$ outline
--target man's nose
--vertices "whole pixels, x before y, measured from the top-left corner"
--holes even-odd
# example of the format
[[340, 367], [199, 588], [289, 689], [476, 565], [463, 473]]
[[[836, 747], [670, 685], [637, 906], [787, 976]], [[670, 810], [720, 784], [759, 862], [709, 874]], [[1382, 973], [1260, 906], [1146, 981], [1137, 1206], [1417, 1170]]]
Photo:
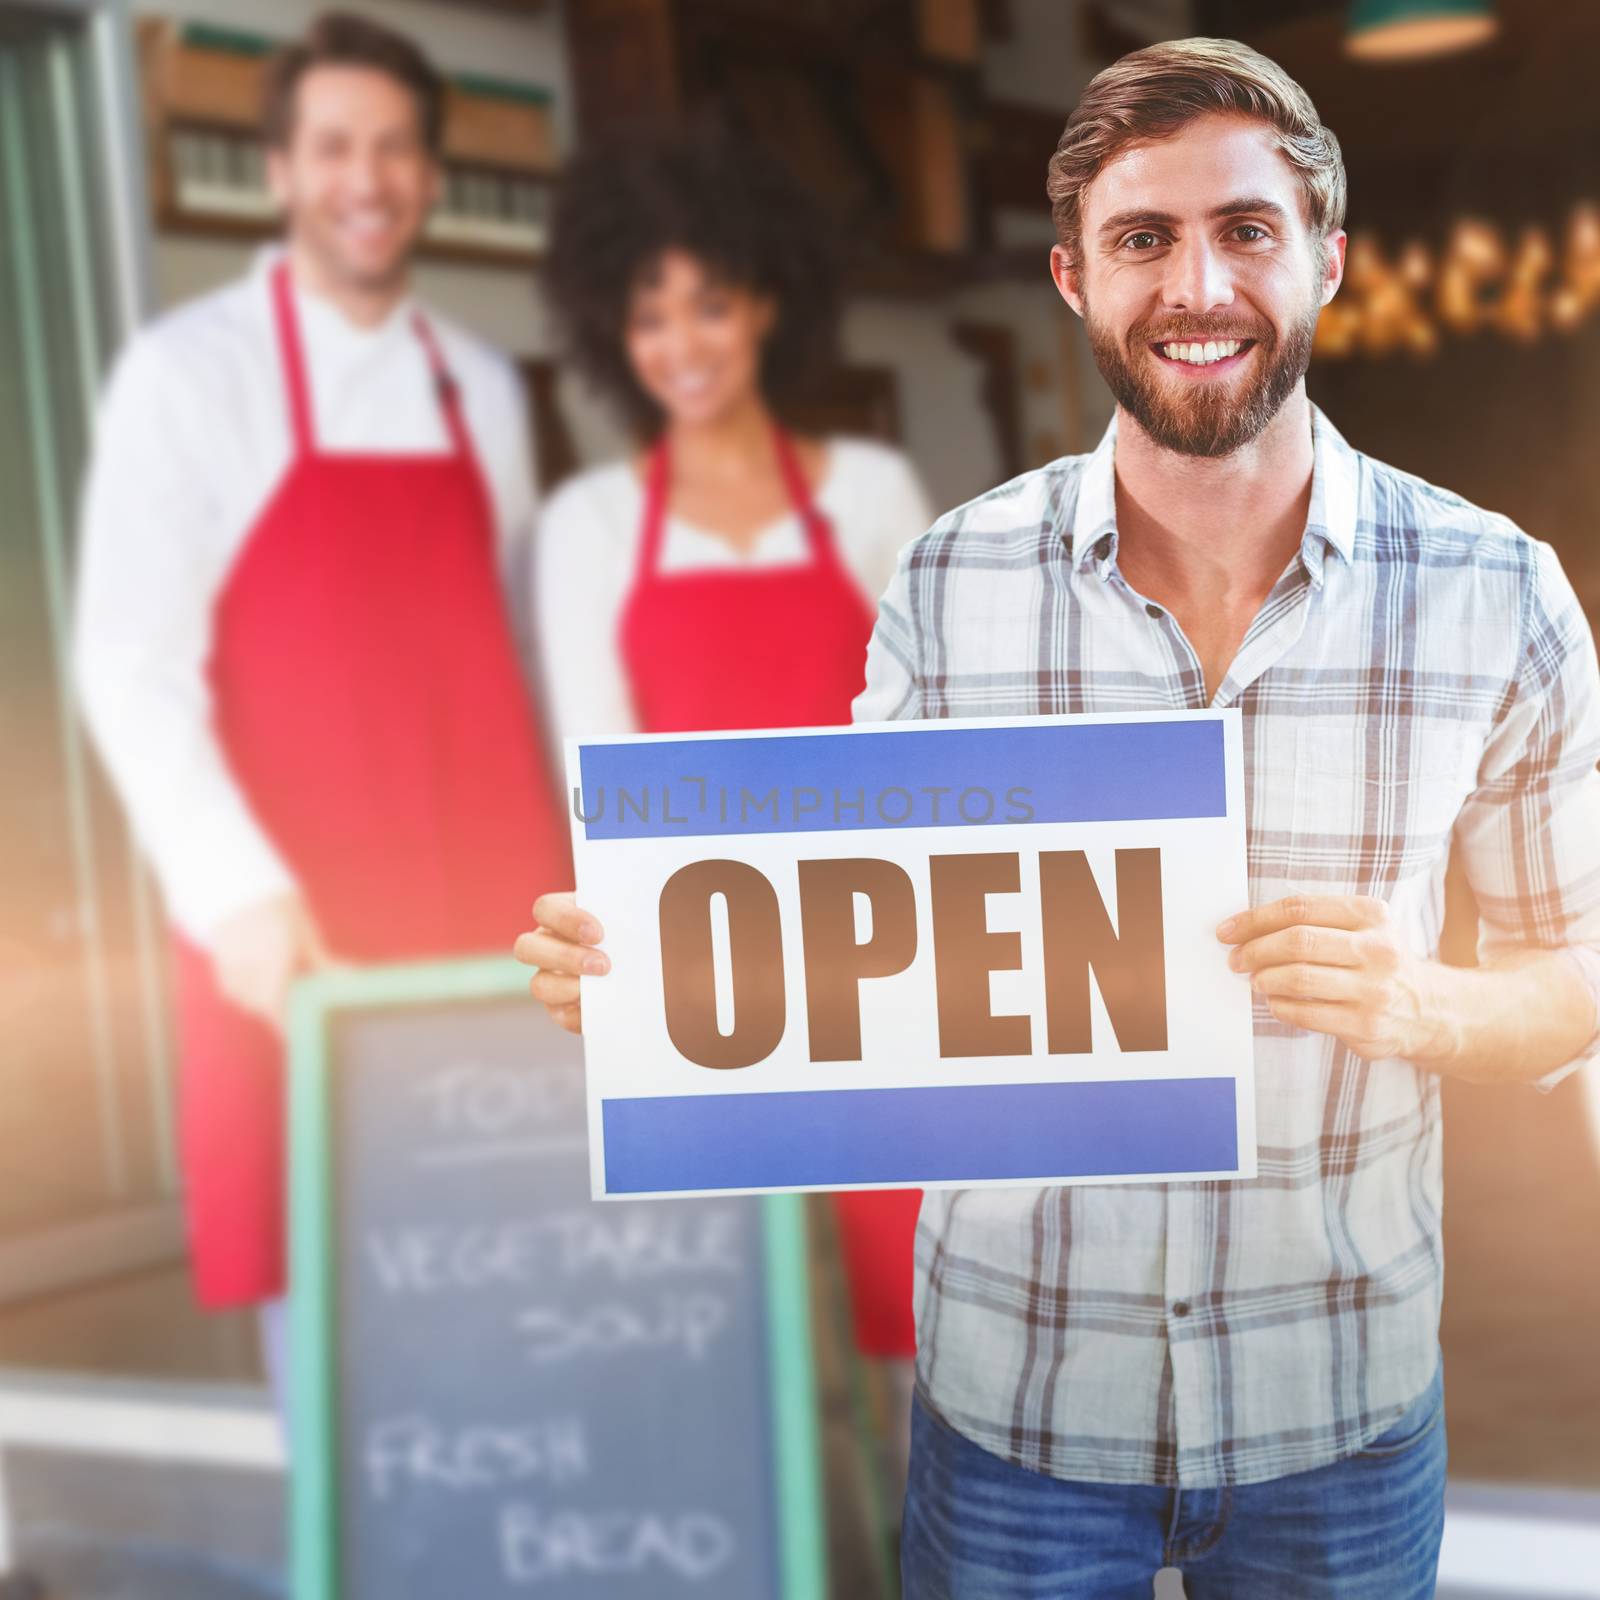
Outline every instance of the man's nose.
[[384, 186], [384, 165], [382, 153], [376, 150], [356, 149], [346, 169], [347, 180], [350, 186], [359, 196], [370, 198], [380, 194]]
[[1168, 310], [1202, 313], [1230, 305], [1233, 298], [1231, 279], [1225, 262], [1207, 239], [1178, 241], [1169, 255], [1163, 286], [1163, 301]]

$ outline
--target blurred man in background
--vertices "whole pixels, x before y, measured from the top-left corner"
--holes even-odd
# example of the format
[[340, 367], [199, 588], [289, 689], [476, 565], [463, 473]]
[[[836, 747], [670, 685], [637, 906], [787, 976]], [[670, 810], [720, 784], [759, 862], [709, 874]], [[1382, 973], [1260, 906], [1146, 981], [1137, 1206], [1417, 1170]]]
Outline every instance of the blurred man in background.
[[291, 979], [333, 960], [390, 960], [503, 947], [516, 929], [529, 885], [563, 878], [568, 857], [503, 601], [498, 570], [531, 531], [533, 492], [523, 402], [510, 364], [411, 300], [410, 264], [439, 188], [443, 83], [411, 41], [361, 18], [327, 15], [273, 64], [264, 112], [271, 187], [285, 220], [286, 242], [263, 253], [249, 277], [163, 317], [125, 351], [106, 392], [84, 509], [76, 665], [90, 724], [159, 878], [175, 928], [182, 1036], [181, 1137], [197, 1292], [209, 1307], [266, 1302], [267, 1360], [281, 1381], [284, 1181], [282, 1022]]

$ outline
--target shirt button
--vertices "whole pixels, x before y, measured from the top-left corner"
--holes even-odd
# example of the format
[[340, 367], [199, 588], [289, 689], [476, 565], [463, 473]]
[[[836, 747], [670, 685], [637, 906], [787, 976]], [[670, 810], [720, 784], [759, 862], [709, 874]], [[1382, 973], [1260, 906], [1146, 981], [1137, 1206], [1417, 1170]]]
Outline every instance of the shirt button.
[[1145, 608], [1148, 616], [1154, 619], [1160, 619], [1163, 615], [1162, 608], [1153, 603], [1148, 603]]
[[1188, 1316], [1191, 1309], [1190, 1303], [1186, 1300], [1177, 1300], [1172, 1307], [1172, 1313], [1174, 1317], [1181, 1318]]

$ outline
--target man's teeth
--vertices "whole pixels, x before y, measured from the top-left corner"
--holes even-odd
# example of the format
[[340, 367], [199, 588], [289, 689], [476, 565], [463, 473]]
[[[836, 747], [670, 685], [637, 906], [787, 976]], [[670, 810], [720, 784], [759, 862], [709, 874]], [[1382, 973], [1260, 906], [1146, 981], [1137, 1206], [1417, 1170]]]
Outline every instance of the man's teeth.
[[1236, 339], [1216, 342], [1196, 343], [1168, 343], [1158, 346], [1164, 355], [1169, 359], [1199, 365], [1208, 364], [1237, 354], [1246, 342]]

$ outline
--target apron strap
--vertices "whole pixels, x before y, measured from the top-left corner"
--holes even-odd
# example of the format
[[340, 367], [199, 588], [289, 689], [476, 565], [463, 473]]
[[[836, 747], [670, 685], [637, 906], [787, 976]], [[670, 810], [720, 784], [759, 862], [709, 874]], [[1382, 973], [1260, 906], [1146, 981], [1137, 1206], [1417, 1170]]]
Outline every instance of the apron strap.
[[667, 440], [664, 434], [652, 448], [646, 466], [638, 564], [638, 573], [641, 580], [655, 575], [666, 526], [670, 476], [670, 453]]
[[271, 287], [277, 335], [287, 390], [292, 438], [296, 457], [315, 455], [315, 443], [308, 383], [296, 312], [293, 299], [288, 262], [286, 258], [277, 261], [271, 272]]
[[[651, 451], [646, 467], [638, 569], [640, 578], [654, 576], [665, 532], [670, 485], [670, 454], [667, 437], [663, 434]], [[779, 469], [795, 512], [800, 517], [813, 561], [832, 562], [834, 555], [832, 532], [828, 518], [816, 506], [793, 444], [781, 429], [774, 428], [773, 439]]]
[[413, 328], [424, 349], [455, 454], [461, 457], [470, 457], [472, 452], [461, 404], [459, 386], [446, 364], [432, 327], [420, 311], [415, 311], [412, 318]]
[[830, 558], [833, 550], [831, 527], [828, 519], [815, 504], [797, 453], [788, 435], [780, 428], [775, 428], [773, 436], [776, 456], [791, 500], [806, 532], [808, 545], [814, 558], [821, 560]]
[[[298, 457], [316, 454], [309, 382], [287, 259], [279, 259], [270, 273], [277, 332], [287, 388], [293, 444]], [[419, 310], [413, 314], [413, 329], [422, 344], [439, 399], [454, 454], [470, 460], [472, 452], [460, 401], [459, 388], [445, 363], [432, 328]]]

